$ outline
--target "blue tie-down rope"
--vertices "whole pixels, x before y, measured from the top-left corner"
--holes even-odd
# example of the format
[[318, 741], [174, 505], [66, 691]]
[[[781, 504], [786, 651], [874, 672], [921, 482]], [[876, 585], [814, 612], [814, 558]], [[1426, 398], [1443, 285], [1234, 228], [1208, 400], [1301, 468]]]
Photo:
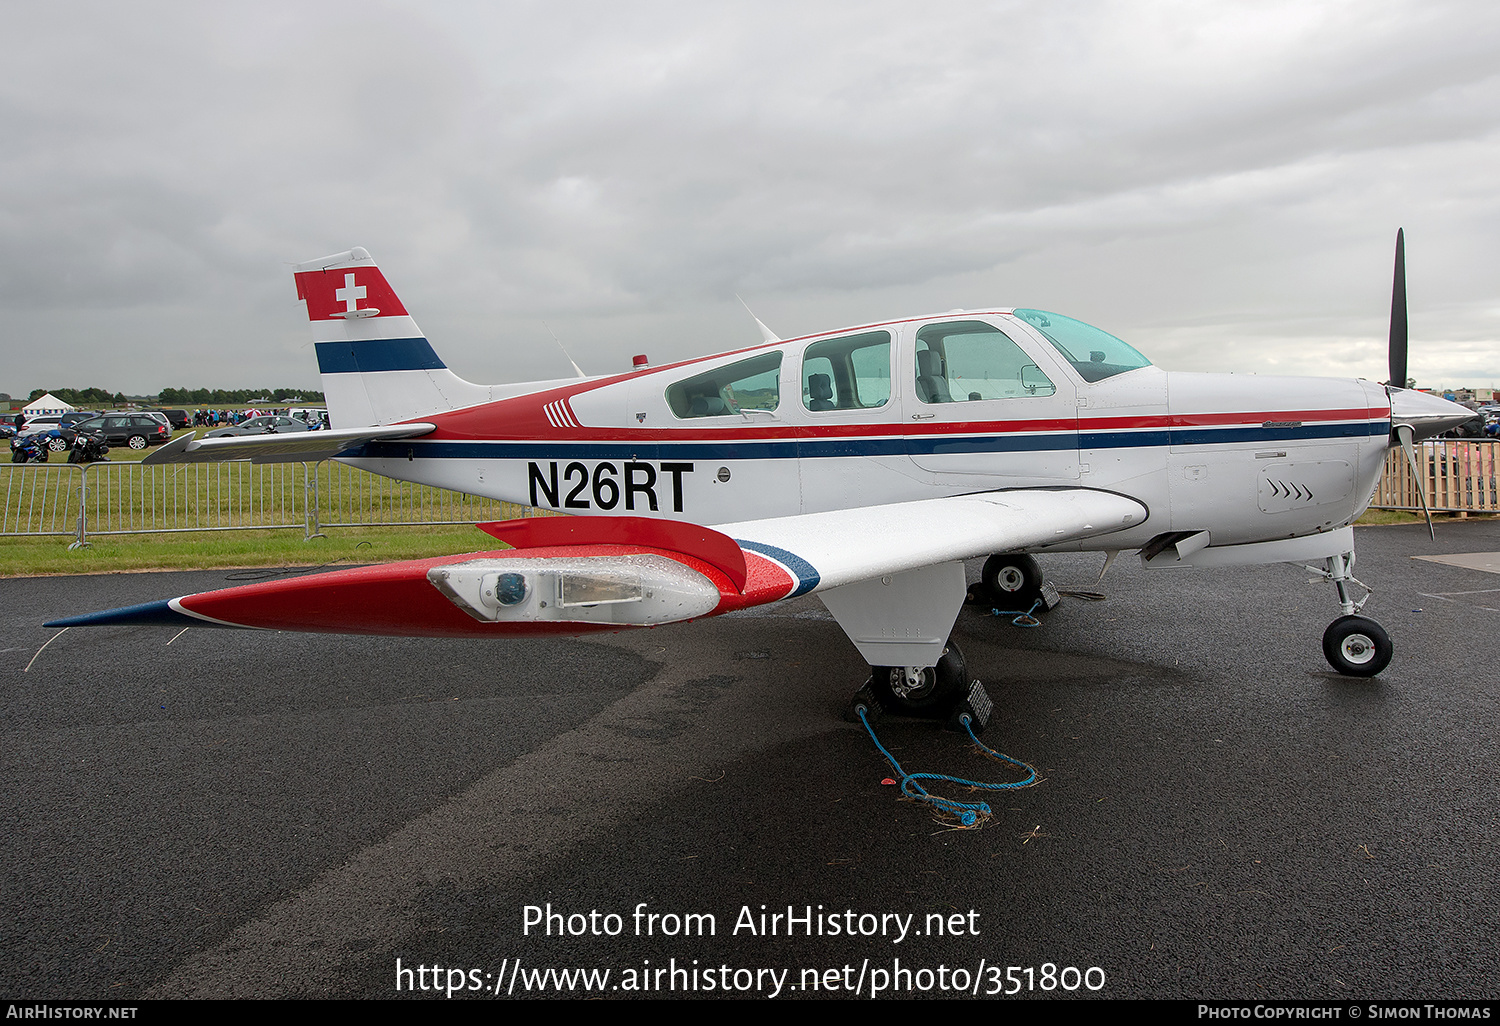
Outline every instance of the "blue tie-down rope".
[[1023, 781], [1006, 783], [987, 783], [936, 773], [907, 773], [895, 758], [879, 741], [867, 718], [865, 707], [859, 707], [857, 711], [860, 719], [877, 748], [901, 778], [900, 785], [903, 793], [914, 800], [929, 804], [940, 812], [955, 817], [962, 828], [976, 828], [992, 817], [992, 810], [986, 802], [968, 803], [956, 801], [932, 794], [917, 781], [924, 780], [945, 781], [976, 789], [991, 790], [1010, 790], [1028, 787], [1036, 781], [1036, 771], [1030, 765], [998, 752], [981, 743], [972, 730], [971, 719], [968, 715], [961, 716], [959, 720], [974, 743], [984, 754], [996, 760], [1011, 764], [1027, 771], [1028, 775]]
[[1033, 615], [1039, 606], [1043, 605], [1043, 599], [1037, 599], [1028, 611], [991, 609], [991, 616], [1015, 616], [1011, 623], [1015, 626], [1029, 628], [1041, 626], [1041, 621]]

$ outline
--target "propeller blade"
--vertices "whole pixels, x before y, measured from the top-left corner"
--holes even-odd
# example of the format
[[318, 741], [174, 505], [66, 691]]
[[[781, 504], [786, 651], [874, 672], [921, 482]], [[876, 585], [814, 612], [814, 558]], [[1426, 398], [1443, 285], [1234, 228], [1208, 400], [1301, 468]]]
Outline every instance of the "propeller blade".
[[1425, 494], [1425, 471], [1418, 464], [1413, 445], [1414, 430], [1410, 425], [1398, 424], [1393, 430], [1404, 450], [1416, 483], [1431, 539], [1435, 542], [1435, 533], [1432, 519]]
[[1405, 389], [1408, 379], [1408, 327], [1403, 229], [1398, 229], [1394, 269], [1389, 338], [1389, 385]]

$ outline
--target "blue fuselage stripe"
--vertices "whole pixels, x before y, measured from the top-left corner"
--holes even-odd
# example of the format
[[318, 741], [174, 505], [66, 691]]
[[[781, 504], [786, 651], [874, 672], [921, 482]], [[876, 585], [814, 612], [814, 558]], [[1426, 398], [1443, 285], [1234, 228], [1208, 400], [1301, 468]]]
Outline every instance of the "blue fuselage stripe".
[[406, 459], [409, 455], [426, 459], [607, 460], [745, 460], [848, 457], [933, 456], [956, 454], [1031, 452], [1246, 443], [1260, 444], [1335, 438], [1385, 437], [1390, 429], [1387, 420], [1281, 428], [1243, 427], [1066, 432], [1045, 434], [937, 435], [835, 439], [711, 440], [700, 437], [691, 441], [607, 441], [593, 442], [404, 440], [399, 442], [370, 442], [344, 453], [343, 458]]
[[426, 337], [348, 341], [325, 341], [314, 343], [320, 373], [369, 373], [408, 370], [443, 369], [445, 365], [432, 348]]

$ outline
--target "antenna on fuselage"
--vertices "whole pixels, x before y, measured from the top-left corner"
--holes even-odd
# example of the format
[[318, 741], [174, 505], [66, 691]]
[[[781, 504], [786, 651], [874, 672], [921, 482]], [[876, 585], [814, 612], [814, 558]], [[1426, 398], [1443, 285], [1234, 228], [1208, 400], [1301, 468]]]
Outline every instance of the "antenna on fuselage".
[[586, 378], [587, 376], [572, 358], [545, 320], [544, 325], [555, 342], [576, 373], [577, 377], [582, 378]]
[[781, 342], [781, 338], [765, 325], [753, 312], [743, 298], [736, 294], [736, 299], [739, 300], [753, 320], [761, 333], [764, 342]]

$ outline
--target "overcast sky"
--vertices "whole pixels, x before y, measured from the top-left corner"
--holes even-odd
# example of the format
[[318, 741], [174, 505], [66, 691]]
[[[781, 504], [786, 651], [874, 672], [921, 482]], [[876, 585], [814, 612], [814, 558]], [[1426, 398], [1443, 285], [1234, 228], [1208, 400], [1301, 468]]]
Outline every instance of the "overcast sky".
[[658, 363], [752, 344], [760, 338], [735, 293], [782, 336], [963, 307], [1019, 304], [1065, 312], [1118, 334], [1168, 369], [1383, 377], [1394, 231], [1407, 230], [1414, 374], [1421, 384], [1500, 384], [1500, 5], [1487, 2], [1354, 2], [708, 3], [300, 3], [290, 4], [4, 3], [0, 41], [0, 391], [96, 385], [150, 394], [162, 387], [317, 386], [316, 363], [289, 264], [360, 245], [368, 248], [447, 364], [472, 381], [507, 381], [569, 374], [552, 332], [590, 374], [623, 370], [638, 351]]

